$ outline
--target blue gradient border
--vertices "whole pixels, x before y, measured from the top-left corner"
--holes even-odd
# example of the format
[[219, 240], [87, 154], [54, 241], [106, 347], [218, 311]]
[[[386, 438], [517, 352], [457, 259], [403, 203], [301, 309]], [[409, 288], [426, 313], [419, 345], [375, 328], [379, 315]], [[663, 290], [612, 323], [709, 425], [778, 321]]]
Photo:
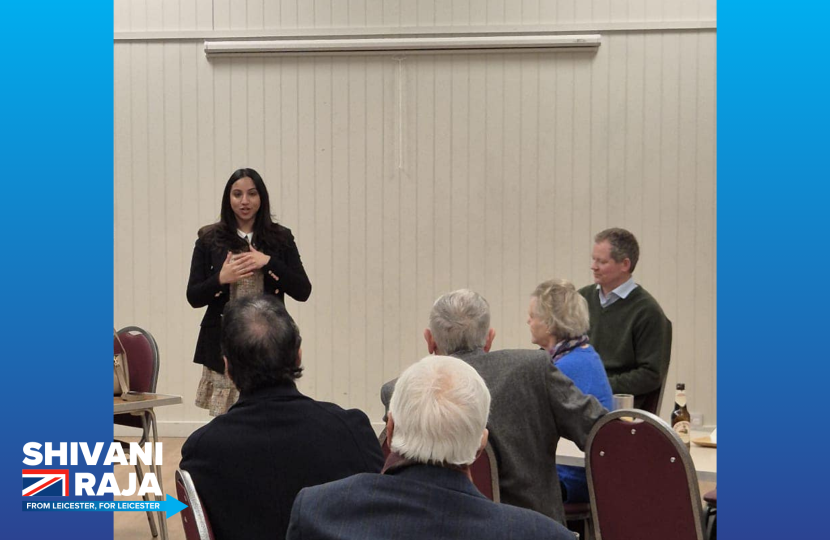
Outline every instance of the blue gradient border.
[[823, 272], [829, 267], [826, 241], [829, 182], [827, 161], [830, 118], [826, 24], [830, 10], [826, 3], [720, 2], [718, 12], [718, 245], [719, 483], [720, 507], [718, 524], [722, 538], [826, 538], [828, 469], [825, 455], [827, 431], [824, 427], [830, 363], [824, 338], [828, 333]]
[[[827, 435], [822, 422], [830, 363], [821, 336], [826, 334], [821, 272], [829, 266], [824, 236], [830, 175], [822, 162], [828, 152], [828, 76], [824, 24], [830, 7], [820, 3], [722, 2], [718, 11], [718, 268], [719, 450], [721, 510], [718, 522], [722, 538], [818, 538], [827, 533], [818, 521], [824, 515], [828, 474], [822, 451]], [[112, 515], [105, 513], [22, 513], [17, 492], [25, 441], [108, 441], [112, 438], [111, 408], [107, 392], [110, 374], [106, 361], [112, 324], [112, 113], [112, 2], [44, 2], [3, 5], [3, 38], [8, 45], [1, 88], [0, 154], [7, 177], [2, 227], [10, 238], [0, 271], [7, 298], [1, 331], [5, 363], [5, 430], [0, 452], [0, 495], [4, 538], [62, 538], [71, 530], [88, 538], [112, 538]], [[806, 295], [790, 291], [796, 285], [806, 286]], [[807, 270], [820, 273], [815, 287]]]
[[[0, 327], [4, 361], [4, 427], [0, 455], [0, 503], [3, 538], [65, 538], [75, 535], [93, 539], [113, 537], [112, 513], [23, 513], [20, 508], [20, 478], [26, 442], [112, 441], [112, 410], [107, 391], [109, 387], [113, 292], [113, 2], [7, 2], [2, 7], [4, 63], [0, 96], [0, 151], [5, 175], [2, 227], [8, 239], [0, 268], [0, 281], [4, 286], [3, 323]], [[75, 468], [100, 474], [113, 467]], [[70, 472], [70, 496], [61, 500], [73, 500], [73, 478]]]

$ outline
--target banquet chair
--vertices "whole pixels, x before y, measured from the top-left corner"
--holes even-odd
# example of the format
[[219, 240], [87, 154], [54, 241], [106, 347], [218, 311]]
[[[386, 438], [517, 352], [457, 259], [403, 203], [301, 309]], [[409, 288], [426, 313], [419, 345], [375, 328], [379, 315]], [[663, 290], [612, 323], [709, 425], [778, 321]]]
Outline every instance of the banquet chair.
[[[671, 359], [672, 324], [669, 319], [667, 334], [665, 338], [664, 345], [667, 355], [659, 388], [651, 392], [635, 397], [641, 402], [638, 408], [653, 414], [659, 416], [669, 368]], [[581, 532], [583, 540], [589, 540], [593, 538], [592, 524], [593, 520], [590, 503], [564, 503], [566, 522], [573, 523], [575, 528]]]
[[565, 515], [566, 525], [573, 532], [577, 532], [583, 540], [590, 540], [593, 538], [592, 533], [592, 515], [590, 503], [568, 503], [563, 503]]
[[593, 517], [594, 535], [597, 540], [646, 539], [703, 540], [703, 525], [700, 493], [696, 472], [688, 449], [668, 424], [653, 414], [637, 409], [623, 409], [608, 414], [598, 420], [588, 436], [585, 453], [588, 484]]
[[[159, 369], [159, 351], [155, 340], [150, 333], [136, 326], [131, 326], [120, 329], [117, 333], [120, 341], [114, 339], [114, 354], [126, 352], [129, 372], [129, 381], [130, 391], [141, 392], [155, 392], [157, 384]], [[128, 414], [114, 415], [114, 424], [141, 429], [141, 437], [138, 444], [142, 446], [148, 441], [150, 429], [155, 427], [155, 418], [152, 412], [144, 412], [137, 415]], [[153, 538], [159, 535], [154, 521], [152, 512], [146, 512]], [[144, 472], [141, 467], [140, 460], [136, 460], [135, 467], [139, 484], [143, 481]], [[126, 457], [129, 457], [129, 444], [123, 441], [115, 440], [121, 445]], [[149, 501], [149, 497], [146, 493], [143, 497], [145, 501]], [[125, 350], [121, 350], [121, 344]]]
[[[497, 460], [493, 449], [489, 442], [488, 442], [483, 451], [470, 466], [470, 470], [474, 485], [485, 496], [489, 499], [495, 502], [500, 502], [500, 495]], [[391, 452], [387, 439], [386, 429], [384, 428], [379, 435], [378, 438], [384, 457], [387, 458]]]
[[706, 540], [716, 540], [716, 532], [717, 524], [716, 526], [717, 510], [717, 491], [716, 488], [704, 494], [703, 498], [706, 503], [706, 513], [705, 517], [706, 527]]
[[651, 392], [634, 397], [640, 404], [638, 408], [659, 416], [662, 404], [665, 387], [671, 359], [672, 330], [672, 324], [670, 320], [668, 322], [668, 331], [665, 340], [664, 345], [666, 352], [665, 364], [663, 369], [663, 373], [659, 388]]
[[191, 477], [189, 473], [181, 469], [177, 469], [175, 473], [176, 490], [179, 500], [188, 506], [181, 513], [182, 522], [186, 540], [214, 540], [214, 535], [208, 518]]

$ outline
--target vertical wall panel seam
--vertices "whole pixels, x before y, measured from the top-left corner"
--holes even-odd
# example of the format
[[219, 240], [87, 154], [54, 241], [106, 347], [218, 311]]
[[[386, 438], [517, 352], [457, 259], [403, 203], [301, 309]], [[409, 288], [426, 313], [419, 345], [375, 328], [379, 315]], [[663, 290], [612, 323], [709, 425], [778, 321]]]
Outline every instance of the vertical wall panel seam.
[[[622, 195], [621, 199], [623, 208], [623, 213], [622, 220], [624, 223], [628, 221], [625, 209], [628, 205], [627, 193], [629, 192], [629, 172], [628, 167], [629, 159], [628, 155], [630, 135], [630, 127], [629, 117], [630, 101], [628, 80], [630, 75], [628, 61], [630, 57], [630, 39], [625, 39], [624, 50], [625, 61], [621, 64], [624, 70], [623, 84], [623, 98], [624, 110], [623, 121], [624, 125], [623, 132], [625, 136], [623, 141], [622, 162]], [[629, 14], [630, 2], [626, 2], [626, 18], [630, 19]], [[632, 228], [629, 224], [625, 223], [627, 227]]]
[[[332, 241], [330, 276], [330, 282], [334, 291], [335, 285], [335, 267], [336, 261], [334, 241], [335, 237], [335, 221], [337, 201], [335, 199], [335, 193], [334, 186], [336, 179], [334, 156], [334, 134], [333, 123], [335, 111], [334, 106], [334, 65], [335, 61], [333, 57], [329, 57], [328, 61], [329, 75], [329, 119], [332, 124], [329, 128], [329, 146], [328, 150], [329, 170], [328, 184], [330, 205], [330, 237]], [[332, 369], [329, 373], [331, 393], [334, 399], [336, 385], [336, 370]], [[334, 335], [334, 304], [328, 314], [331, 335]], [[352, 347], [350, 343], [348, 347], [348, 355], [344, 362], [347, 372], [350, 368], [350, 362], [352, 351]], [[334, 366], [334, 348], [331, 348], [329, 362]], [[346, 276], [348, 276], [348, 261], [346, 261], [347, 271]], [[347, 167], [346, 175], [350, 174]], [[348, 379], [348, 372], [345, 377]]]
[[609, 223], [609, 207], [611, 176], [611, 154], [610, 150], [611, 144], [611, 122], [612, 108], [611, 104], [613, 93], [614, 93], [611, 84], [612, 49], [611, 44], [613, 40], [610, 35], [607, 42], [609, 47], [606, 78], [608, 91], [607, 90], [606, 103], [607, 108], [606, 115], [607, 123], [605, 137], [606, 141], [605, 148], [606, 146], [605, 158], [606, 164], [604, 193], [605, 209], [605, 213], [603, 221], [602, 229], [607, 228]]
[[[575, 167], [577, 151], [577, 147], [576, 130], [575, 126], [579, 121], [574, 113], [573, 117], [576, 121], [572, 122], [571, 137], [570, 174], [571, 193], [572, 199], [577, 191], [577, 185], [578, 181], [575, 176]], [[570, 236], [571, 244], [572, 256], [570, 260], [570, 267], [568, 270], [571, 276], [565, 276], [574, 281], [574, 266], [578, 264], [573, 256], [574, 245], [573, 240], [576, 235], [575, 232], [578, 230], [576, 213], [571, 205], [571, 232]], [[576, 109], [576, 101], [578, 96], [577, 85], [577, 58], [572, 53], [571, 60], [572, 78], [571, 76], [573, 102], [572, 107]], [[580, 244], [576, 243], [578, 249]]]
[[[593, 202], [594, 182], [593, 149], [594, 136], [593, 129], [593, 89], [594, 71], [593, 66], [588, 71], [589, 88], [588, 91], [589, 95], [588, 100], [587, 114], [588, 122], [588, 151], [586, 155], [588, 156], [587, 170], [588, 186], [588, 217], [587, 221], [591, 240], [594, 233], [591, 229], [591, 225], [594, 221], [592, 200]], [[591, 3], [591, 10], [593, 14], [593, 3]], [[588, 245], [590, 246], [594, 245], [592, 241]]]
[[[168, 159], [168, 137], [166, 120], [166, 108], [168, 101], [166, 91], [166, 87], [168, 75], [165, 55], [167, 44], [161, 44], [161, 79], [162, 77], [161, 85], [162, 91], [161, 104], [162, 120], [161, 118], [162, 136], [162, 168], [163, 182], [166, 183], [168, 174], [167, 167]], [[167, 216], [166, 209], [168, 196], [165, 189], [160, 195], [161, 217], [163, 225], [163, 230], [167, 230]], [[163, 282], [164, 294], [162, 298], [169, 297], [167, 287], [168, 283], [166, 279]], [[162, 268], [166, 268], [168, 264], [167, 255], [167, 250], [164, 251]], [[169, 318], [169, 311], [164, 308], [164, 319]], [[170, 320], [165, 320], [165, 334]], [[156, 262], [154, 257], [150, 257], [151, 265]], [[156, 240], [152, 238], [150, 240], [151, 245]], [[153, 311], [153, 306], [151, 301], [151, 315]], [[165, 235], [164, 243], [166, 246], [167, 240]], [[164, 22], [164, 13], [162, 13], [162, 19]], [[152, 183], [148, 181], [148, 186]]]
[[[504, 185], [506, 177], [505, 162], [506, 153], [504, 143], [501, 146], [501, 205], [502, 225], [504, 225], [504, 221], [506, 201]], [[503, 131], [507, 118], [506, 108], [504, 103], [506, 95], [505, 68], [505, 59], [503, 55], [499, 58], [501, 65], [501, 72], [502, 76], [501, 81], [502, 90], [501, 95], [502, 99], [501, 108], [502, 121], [501, 123]], [[505, 293], [504, 266], [506, 262], [506, 257], [501, 257], [499, 262], [500, 264], [500, 278], [499, 282], [500, 294], [500, 301], [503, 315]], [[505, 244], [504, 231], [504, 227], [502, 227], [501, 246], [503, 250]], [[502, 142], [505, 140], [502, 136]]]
[[[680, 232], [682, 225], [679, 218], [681, 211], [681, 201], [680, 193], [682, 184], [681, 161], [682, 145], [681, 147], [682, 120], [681, 116], [682, 98], [682, 39], [679, 35], [677, 38], [678, 55], [677, 83], [676, 114], [678, 129], [677, 127], [676, 140], [677, 150], [675, 158], [676, 162], [676, 167], [675, 206], [677, 214], [677, 226], [675, 232], [675, 245], [680, 247]], [[675, 287], [674, 294], [675, 298], [680, 298], [680, 274], [681, 264], [675, 263]], [[680, 319], [681, 306], [677, 302], [677, 318]]]
[[[370, 199], [370, 191], [368, 179], [369, 168], [368, 164], [369, 130], [368, 114], [369, 108], [368, 87], [369, 62], [364, 58], [363, 82], [364, 86], [363, 99], [363, 108], [364, 112], [363, 119], [364, 144], [363, 153], [365, 190], [363, 194], [364, 198], [363, 227], [364, 259], [363, 290], [368, 291], [369, 287], [369, 275], [371, 250], [369, 248], [368, 215], [371, 210]], [[368, 350], [370, 346], [369, 325], [369, 319], [368, 315], [369, 307], [368, 301], [363, 311], [363, 327], [364, 341], [367, 347], [367, 357], [369, 357]], [[368, 375], [369, 370], [367, 368], [364, 372], [364, 380], [365, 388], [369, 388], [370, 379]], [[382, 359], [381, 361], [381, 373], [382, 371]]]
[[[643, 43], [641, 64], [642, 87], [641, 132], [641, 139], [640, 143], [642, 171], [643, 178], [641, 180], [640, 196], [641, 200], [642, 216], [647, 215], [647, 202], [646, 193], [648, 188], [645, 184], [646, 166], [646, 158], [647, 154], [646, 149], [647, 130], [646, 111], [648, 104], [646, 99], [647, 77], [646, 79], [647, 64], [648, 38], [646, 34], [642, 36]], [[644, 217], [640, 221], [641, 232], [646, 231], [646, 221]]]

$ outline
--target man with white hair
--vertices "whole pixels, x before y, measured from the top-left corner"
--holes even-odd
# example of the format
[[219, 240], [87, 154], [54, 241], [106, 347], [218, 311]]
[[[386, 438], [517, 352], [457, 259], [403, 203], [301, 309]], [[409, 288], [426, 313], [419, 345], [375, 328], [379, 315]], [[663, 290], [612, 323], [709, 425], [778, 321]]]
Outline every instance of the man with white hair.
[[483, 540], [507, 538], [564, 540], [573, 538], [573, 534], [551, 519], [532, 511], [495, 503], [484, 497], [473, 485], [469, 467], [483, 450], [488, 440], [487, 421], [491, 398], [484, 381], [473, 368], [459, 359], [444, 356], [424, 357], [401, 374], [387, 417], [387, 434], [392, 452], [382, 475], [363, 474], [302, 490], [295, 499], [286, 540], [344, 540], [374, 538], [405, 540], [438, 539]]
[[[491, 444], [498, 458], [501, 502], [535, 510], [561, 523], [565, 522], [562, 495], [556, 469], [556, 449], [560, 436], [570, 439], [582, 450], [589, 432], [597, 420], [608, 411], [593, 397], [584, 395], [569, 378], [552, 365], [549, 355], [541, 350], [513, 350], [489, 351], [496, 333], [490, 326], [489, 303], [474, 291], [463, 289], [441, 296], [433, 306], [424, 336], [430, 353], [457, 357], [473, 367], [485, 381], [493, 399], [488, 424]], [[380, 398], [388, 408], [396, 393], [396, 380], [383, 385]]]

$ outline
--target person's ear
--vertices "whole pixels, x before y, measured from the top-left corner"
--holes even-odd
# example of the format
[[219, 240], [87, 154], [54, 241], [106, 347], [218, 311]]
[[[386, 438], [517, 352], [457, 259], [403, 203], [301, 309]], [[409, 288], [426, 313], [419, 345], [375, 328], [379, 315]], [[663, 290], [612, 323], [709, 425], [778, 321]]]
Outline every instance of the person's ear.
[[228, 360], [226, 356], [223, 356], [224, 367], [225, 369], [225, 373], [228, 374], [229, 378], [232, 378]]
[[486, 427], [482, 434], [480, 445], [476, 453], [476, 458], [478, 458], [484, 450], [487, 444], [489, 436], [489, 431]]
[[631, 260], [627, 257], [622, 261], [623, 269], [626, 272], [630, 272], [631, 264]]
[[429, 328], [424, 330], [424, 338], [427, 344], [429, 354], [435, 354], [437, 350], [436, 344], [432, 334]]
[[489, 352], [490, 349], [494, 340], [496, 333], [494, 329], [490, 327], [485, 344], [484, 349], [485, 352]]
[[298, 349], [296, 366], [299, 367], [302, 365], [302, 349], [301, 347]]
[[391, 413], [387, 413], [387, 420], [386, 427], [387, 439], [386, 437], [387, 444], [391, 450], [392, 439], [394, 430], [394, 422], [393, 417]]

